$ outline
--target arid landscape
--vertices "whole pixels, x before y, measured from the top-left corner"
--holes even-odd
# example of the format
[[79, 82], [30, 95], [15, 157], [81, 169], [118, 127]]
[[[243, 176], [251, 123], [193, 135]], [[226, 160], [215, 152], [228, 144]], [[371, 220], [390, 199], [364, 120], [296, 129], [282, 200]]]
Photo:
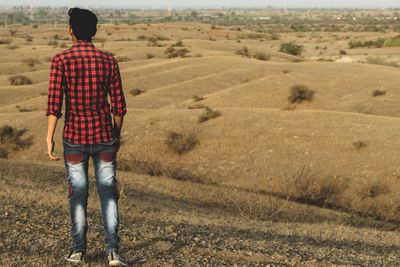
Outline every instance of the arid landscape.
[[[400, 266], [400, 36], [400, 15], [398, 10], [300, 10], [228, 11], [222, 10], [182, 11], [181, 17], [159, 11], [128, 11], [104, 17], [93, 42], [97, 47], [113, 53], [119, 62], [128, 110], [124, 123], [118, 162], [120, 193], [122, 252], [131, 266]], [[63, 259], [70, 245], [66, 175], [63, 161], [50, 162], [45, 152], [47, 88], [51, 57], [72, 45], [65, 22], [24, 23], [4, 24], [0, 31], [0, 223], [0, 266], [65, 266]], [[102, 226], [94, 174], [90, 169], [89, 258], [91, 266], [104, 266]], [[62, 155], [61, 137], [64, 120], [62, 116], [56, 134], [56, 154]], [[3, 10], [0, 14], [10, 14], [11, 10]], [[98, 14], [110, 14], [107, 9]]]

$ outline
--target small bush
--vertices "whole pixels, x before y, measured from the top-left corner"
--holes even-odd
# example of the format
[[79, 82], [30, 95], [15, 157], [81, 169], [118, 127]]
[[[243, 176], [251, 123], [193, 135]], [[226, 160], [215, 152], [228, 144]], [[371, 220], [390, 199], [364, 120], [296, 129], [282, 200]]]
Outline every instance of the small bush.
[[363, 186], [358, 192], [361, 198], [361, 199], [370, 198], [375, 198], [381, 195], [385, 195], [390, 193], [391, 191], [389, 185], [385, 184], [378, 180]]
[[293, 42], [283, 43], [280, 48], [280, 52], [286, 53], [291, 55], [300, 56], [303, 51], [303, 46], [301, 45], [299, 45], [292, 41]]
[[11, 126], [8, 125], [4, 125], [4, 126], [0, 128], [0, 157], [3, 158], [8, 158], [9, 153], [10, 149], [16, 151], [29, 148], [33, 143], [33, 136], [23, 139], [22, 136], [28, 131], [26, 128], [19, 130], [16, 129]]
[[25, 38], [25, 40], [26, 42], [31, 43], [33, 41], [33, 37], [29, 35]]
[[15, 50], [16, 49], [20, 47], [17, 45], [8, 45], [6, 48], [10, 50]]
[[148, 41], [147, 46], [152, 47], [161, 47], [162, 45], [158, 43], [158, 39], [155, 37], [151, 37], [147, 39], [149, 40]]
[[344, 50], [340, 50], [339, 53], [341, 55], [347, 55], [347, 52]]
[[311, 173], [303, 167], [297, 173], [292, 176], [286, 177], [284, 185], [286, 188], [286, 198], [298, 201], [304, 203], [312, 204], [319, 206], [334, 205], [338, 205], [337, 203], [340, 199], [341, 194], [349, 187], [345, 180], [335, 176], [331, 177], [320, 177], [316, 175]]
[[186, 134], [174, 132], [170, 132], [167, 137], [165, 143], [171, 151], [172, 151], [177, 154], [182, 154], [191, 151], [199, 142], [196, 135], [193, 133]]
[[50, 46], [54, 46], [54, 47], [58, 46], [58, 41], [54, 40], [52, 40], [48, 42], [49, 47]]
[[131, 95], [136, 96], [140, 95], [140, 94], [144, 93], [144, 91], [138, 88], [133, 88], [135, 89], [132, 89], [129, 91]]
[[60, 48], [67, 48], [68, 47], [66, 43], [64, 41], [60, 46]]
[[191, 52], [187, 49], [185, 48], [179, 49], [175, 49], [174, 47], [170, 47], [165, 50], [165, 54], [166, 54], [168, 58], [172, 58], [181, 57], [183, 58], [187, 56], [188, 52], [189, 53]]
[[254, 59], [255, 58], [259, 60], [266, 61], [270, 60], [271, 57], [270, 56], [265, 54], [266, 53], [258, 52], [254, 55]]
[[250, 53], [248, 47], [242, 47], [242, 48], [235, 51], [235, 54], [244, 56], [246, 57], [250, 57]]
[[0, 147], [0, 158], [4, 159], [8, 158], [9, 153], [7, 149], [2, 147]]
[[29, 66], [29, 67], [34, 68], [35, 65], [40, 63], [39, 60], [31, 57], [27, 58], [22, 61]]
[[359, 149], [357, 150], [368, 147], [368, 143], [363, 141], [357, 141], [353, 143], [354, 148]]
[[202, 123], [211, 119], [216, 118], [222, 115], [221, 114], [219, 111], [215, 111], [213, 110], [209, 107], [205, 107], [205, 113], [201, 114], [198, 120], [199, 123]]
[[14, 86], [23, 85], [33, 84], [32, 80], [27, 77], [23, 75], [14, 75], [16, 76], [11, 76], [9, 79], [11, 85], [16, 85]]
[[151, 59], [155, 57], [153, 54], [148, 53], [147, 55], [146, 53], [146, 58], [149, 59]]
[[0, 45], [7, 45], [11, 44], [12, 40], [10, 39], [0, 39]]
[[314, 95], [314, 91], [303, 85], [296, 85], [291, 88], [291, 94], [288, 99], [290, 103], [301, 103], [304, 101], [312, 101]]
[[138, 36], [137, 37], [138, 42], [139, 41], [143, 41], [147, 40], [147, 37], [142, 35]]
[[194, 95], [192, 98], [194, 102], [197, 102], [205, 99], [204, 98], [203, 96]]
[[372, 96], [377, 97], [377, 96], [381, 96], [386, 94], [386, 91], [377, 89], [372, 91]]
[[177, 40], [179, 41], [175, 41], [177, 42], [171, 46], [175, 47], [184, 47], [183, 41], [182, 40]]

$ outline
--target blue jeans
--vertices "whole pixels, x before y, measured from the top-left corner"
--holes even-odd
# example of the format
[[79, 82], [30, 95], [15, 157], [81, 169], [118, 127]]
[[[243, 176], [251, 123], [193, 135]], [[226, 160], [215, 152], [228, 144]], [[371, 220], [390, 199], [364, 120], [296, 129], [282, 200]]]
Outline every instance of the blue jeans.
[[89, 157], [92, 157], [95, 171], [97, 191], [100, 199], [106, 247], [106, 253], [113, 251], [118, 251], [120, 238], [118, 234], [119, 220], [118, 202], [119, 196], [116, 174], [116, 156], [120, 140], [116, 139], [106, 143], [90, 144], [75, 144], [68, 142], [63, 138], [64, 157], [64, 161], [67, 173], [68, 194], [71, 219], [71, 235], [73, 239], [73, 244], [72, 249], [76, 251], [86, 251], [87, 247], [87, 241], [86, 236], [88, 228], [87, 219], [88, 183], [88, 171]]

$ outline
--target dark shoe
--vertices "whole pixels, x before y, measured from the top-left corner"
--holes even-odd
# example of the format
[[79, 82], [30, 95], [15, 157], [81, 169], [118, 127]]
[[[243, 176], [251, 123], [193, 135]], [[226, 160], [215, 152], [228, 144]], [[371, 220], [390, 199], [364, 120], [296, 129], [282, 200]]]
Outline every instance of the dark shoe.
[[75, 265], [84, 264], [85, 262], [86, 253], [82, 251], [71, 251], [64, 259], [68, 262], [73, 264]]
[[107, 257], [108, 258], [109, 266], [127, 266], [124, 259], [116, 252], [110, 252]]

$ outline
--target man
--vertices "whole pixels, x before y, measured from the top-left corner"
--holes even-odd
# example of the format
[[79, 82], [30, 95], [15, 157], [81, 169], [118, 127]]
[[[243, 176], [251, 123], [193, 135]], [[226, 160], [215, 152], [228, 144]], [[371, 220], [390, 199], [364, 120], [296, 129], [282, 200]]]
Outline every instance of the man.
[[[73, 241], [71, 252], [64, 258], [69, 262], [77, 264], [85, 262], [87, 243], [86, 236], [87, 228], [88, 170], [89, 156], [93, 160], [95, 171], [97, 190], [100, 198], [105, 236], [106, 252], [110, 266], [127, 266], [118, 252], [120, 238], [118, 234], [119, 215], [118, 206], [119, 193], [117, 188], [116, 167], [116, 155], [119, 149], [121, 128], [123, 123], [123, 118], [126, 113], [126, 105], [117, 61], [108, 53], [99, 50], [91, 43], [92, 37], [96, 35], [98, 19], [95, 14], [88, 10], [73, 8], [68, 11], [70, 28], [69, 32], [74, 43], [70, 49], [56, 55], [52, 60], [46, 113], [48, 117], [47, 150], [48, 155], [51, 160], [60, 160], [53, 153], [55, 144], [53, 138], [58, 119], [62, 116], [62, 104], [64, 94], [66, 103], [65, 114], [65, 123], [63, 133], [63, 149], [64, 161], [67, 173], [68, 192], [71, 220], [71, 234]], [[108, 100], [109, 95], [111, 106]]]

